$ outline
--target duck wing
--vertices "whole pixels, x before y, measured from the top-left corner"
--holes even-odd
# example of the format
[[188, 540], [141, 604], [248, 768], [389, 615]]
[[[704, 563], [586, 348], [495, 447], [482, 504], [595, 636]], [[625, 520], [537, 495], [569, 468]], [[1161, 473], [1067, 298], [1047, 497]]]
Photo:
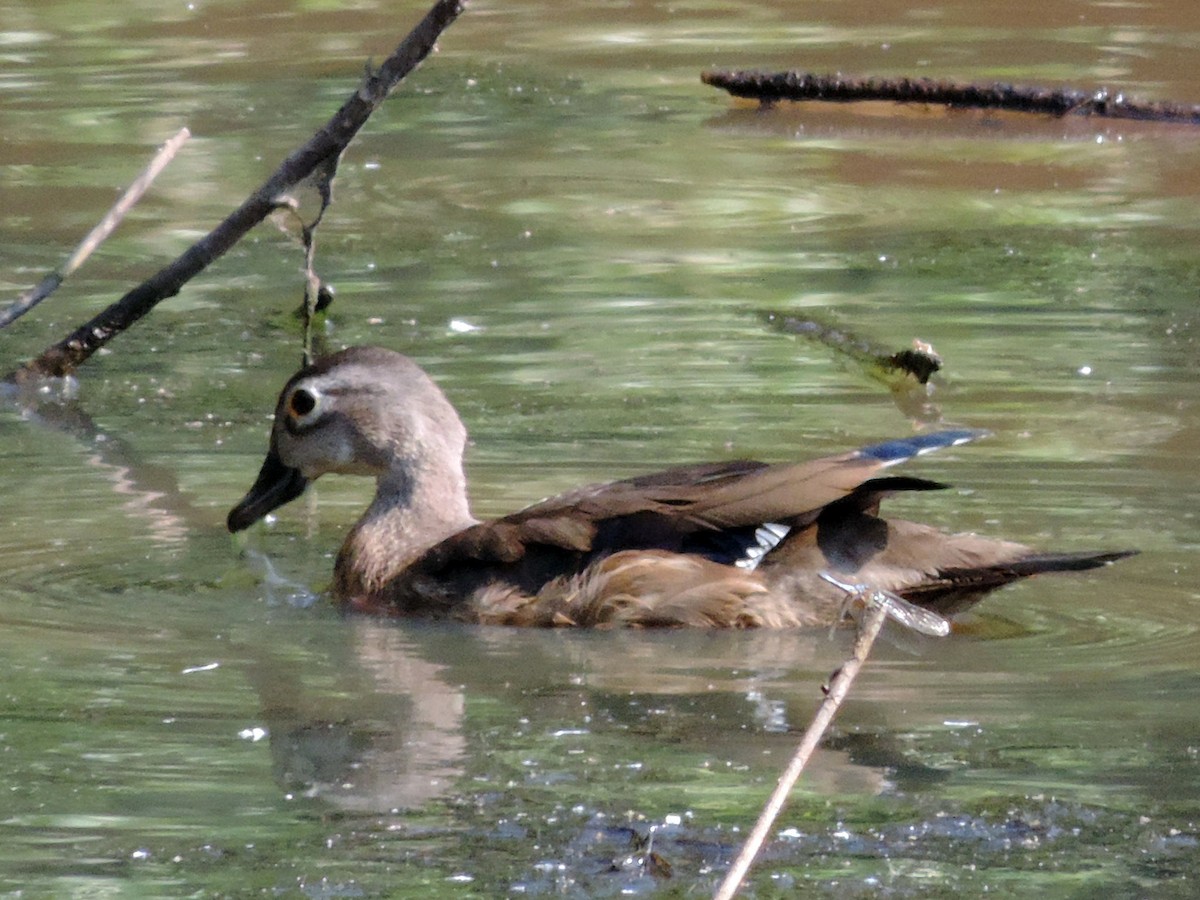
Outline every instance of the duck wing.
[[[747, 459], [676, 467], [648, 475], [580, 488], [548, 499], [513, 514], [467, 528], [431, 548], [416, 565], [430, 575], [464, 564], [522, 564], [529, 577], [519, 579], [533, 588], [540, 580], [575, 571], [598, 557], [625, 550], [653, 550], [697, 554], [728, 565], [738, 561], [761, 542], [760, 527], [767, 523], [780, 523], [788, 529], [812, 523], [827, 505], [851, 496], [884, 469], [930, 451], [967, 442], [984, 433], [959, 429], [900, 439], [809, 462], [773, 465]], [[910, 490], [941, 486], [918, 479], [903, 479]]]

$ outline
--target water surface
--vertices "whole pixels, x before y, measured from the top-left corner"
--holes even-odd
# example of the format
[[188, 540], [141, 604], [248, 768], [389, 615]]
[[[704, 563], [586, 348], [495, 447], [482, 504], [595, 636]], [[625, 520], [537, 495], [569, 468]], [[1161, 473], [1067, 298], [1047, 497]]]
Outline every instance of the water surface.
[[[744, 107], [698, 82], [704, 67], [802, 69], [1099, 86], [1153, 98], [1200, 102], [1198, 8], [1180, 3], [899, 4], [479, 2], [448, 32], [435, 56], [379, 111], [346, 156], [320, 237], [319, 271], [337, 288], [328, 345], [375, 342], [415, 355], [446, 388], [472, 432], [469, 466], [477, 514], [498, 514], [558, 490], [667, 463], [746, 455], [778, 460], [831, 453], [914, 428], [883, 387], [830, 348], [771, 329], [766, 312], [814, 318], [895, 350], [923, 338], [947, 360], [930, 415], [996, 435], [909, 468], [956, 488], [895, 503], [908, 516], [1064, 549], [1137, 546], [1143, 555], [1102, 572], [1030, 582], [993, 597], [946, 641], [896, 637], [878, 649], [751, 881], [758, 897], [798, 890], [854, 895], [1186, 896], [1199, 875], [1195, 479], [1200, 146], [1190, 130], [940, 113]], [[289, 237], [268, 224], [80, 371], [75, 401], [0, 411], [0, 645], [6, 673], [0, 698], [0, 893], [33, 896], [275, 893], [301, 896], [704, 895], [712, 891], [783, 767], [849, 640], [828, 634], [534, 633], [339, 618], [320, 598], [340, 537], [365, 503], [370, 485], [337, 479], [237, 541], [224, 534], [223, 517], [258, 471], [275, 394], [298, 360], [299, 253]], [[184, 124], [196, 135], [114, 238], [50, 301], [0, 335], [7, 367], [33, 355], [189, 246], [303, 141], [424, 11], [421, 4], [58, 2], [0, 2], [0, 288], [13, 297], [59, 263], [161, 142]], [[672, 872], [644, 863], [647, 839]]]

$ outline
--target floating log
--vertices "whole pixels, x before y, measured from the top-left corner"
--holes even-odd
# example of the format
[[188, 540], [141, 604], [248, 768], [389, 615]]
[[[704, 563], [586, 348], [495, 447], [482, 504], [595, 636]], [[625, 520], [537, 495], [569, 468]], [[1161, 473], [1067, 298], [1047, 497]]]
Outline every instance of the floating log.
[[791, 71], [779, 73], [740, 71], [708, 71], [701, 74], [703, 83], [726, 90], [734, 96], [771, 104], [782, 100], [845, 103], [875, 101], [1034, 113], [1061, 117], [1069, 115], [1200, 125], [1200, 107], [1170, 102], [1139, 102], [1105, 89], [1089, 91], [1065, 88], [1055, 89], [999, 83], [984, 85], [919, 78], [862, 78]]

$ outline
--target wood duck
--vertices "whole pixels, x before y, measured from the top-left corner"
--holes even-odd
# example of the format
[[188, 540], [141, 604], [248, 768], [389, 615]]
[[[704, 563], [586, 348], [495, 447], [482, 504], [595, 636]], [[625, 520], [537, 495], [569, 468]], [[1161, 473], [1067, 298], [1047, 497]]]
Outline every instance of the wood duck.
[[495, 520], [478, 522], [469, 510], [463, 464], [466, 430], [453, 406], [427, 374], [406, 356], [377, 347], [352, 347], [304, 368], [288, 380], [278, 400], [269, 452], [253, 487], [228, 515], [229, 531], [237, 532], [301, 494], [309, 482], [330, 472], [375, 476], [375, 498], [347, 537], [336, 560], [332, 591], [344, 607], [375, 613], [445, 617], [469, 622], [527, 626], [656, 626], [775, 627], [829, 625], [841, 619], [846, 594], [823, 576], [883, 590], [950, 617], [998, 586], [1040, 572], [1091, 569], [1128, 555], [1133, 551], [1041, 553], [1020, 544], [968, 534], [948, 534], [926, 525], [879, 518], [880, 500], [895, 492], [939, 489], [945, 485], [919, 478], [880, 473], [919, 454], [975, 439], [981, 432], [952, 430], [893, 440], [811, 462], [774, 464], [742, 460], [682, 466], [639, 477], [580, 488]]

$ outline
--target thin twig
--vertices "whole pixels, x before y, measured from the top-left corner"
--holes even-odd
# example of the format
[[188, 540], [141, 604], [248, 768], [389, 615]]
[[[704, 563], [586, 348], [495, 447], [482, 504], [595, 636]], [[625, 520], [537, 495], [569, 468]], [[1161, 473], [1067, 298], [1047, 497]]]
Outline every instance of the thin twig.
[[880, 605], [868, 604], [861, 619], [852, 657], [845, 662], [830, 681], [827, 695], [815, 714], [787, 768], [780, 778], [750, 834], [714, 895], [714, 900], [729, 900], [734, 897], [797, 781], [848, 693], [852, 684], [866, 660], [887, 616], [885, 609]]
[[185, 283], [234, 246], [245, 234], [275, 210], [291, 190], [320, 167], [336, 159], [394, 87], [431, 52], [440, 34], [454, 21], [463, 9], [463, 0], [437, 0], [427, 14], [376, 72], [370, 73], [361, 86], [305, 145], [289, 155], [267, 181], [213, 230], [175, 260], [84, 325], [28, 363], [4, 377], [7, 381], [19, 382], [39, 378], [68, 376], [98, 349], [152, 310], [158, 303], [178, 293]]
[[1170, 102], [1139, 102], [1106, 90], [1053, 89], [997, 83], [988, 85], [906, 78], [862, 78], [791, 71], [776, 73], [737, 71], [710, 71], [701, 74], [703, 83], [726, 90], [734, 96], [772, 103], [781, 100], [811, 100], [842, 103], [870, 101], [886, 101], [1047, 114], [1055, 116], [1077, 115], [1121, 119], [1200, 125], [1200, 107]]
[[190, 132], [185, 126], [163, 145], [146, 168], [121, 196], [98, 225], [90, 231], [67, 260], [54, 271], [48, 274], [37, 286], [24, 294], [0, 313], [0, 330], [30, 310], [56, 290], [73, 272], [77, 270], [103, 241], [107, 239], [123, 220], [128, 211], [138, 202], [153, 182], [175, 156], [179, 149], [190, 137]]

